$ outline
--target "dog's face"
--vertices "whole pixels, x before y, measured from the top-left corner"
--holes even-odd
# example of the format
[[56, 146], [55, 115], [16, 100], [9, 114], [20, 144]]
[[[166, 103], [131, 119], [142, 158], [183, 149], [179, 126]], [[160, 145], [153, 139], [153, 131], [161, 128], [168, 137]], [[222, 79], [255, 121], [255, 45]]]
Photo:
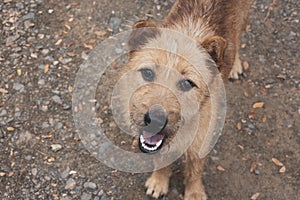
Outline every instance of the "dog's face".
[[[131, 125], [139, 139], [139, 146], [141, 150], [146, 153], [155, 153], [165, 144], [171, 141], [174, 137], [180, 126], [184, 124], [186, 120], [194, 120], [182, 118], [182, 107], [178, 99], [179, 96], [187, 102], [191, 101], [194, 97], [201, 107], [204, 101], [208, 101], [209, 93], [202, 74], [199, 73], [188, 59], [196, 60], [197, 63], [211, 67], [216, 67], [215, 63], [207, 52], [202, 49], [194, 56], [192, 50], [200, 47], [194, 46], [192, 47], [179, 40], [175, 42], [175, 46], [166, 41], [165, 36], [153, 29], [149, 32], [143, 30], [139, 33], [134, 33], [131, 40], [137, 39], [139, 41], [133, 42], [129, 42], [148, 47], [143, 49], [136, 48], [131, 54], [127, 65], [135, 74], [136, 81], [143, 83], [141, 87], [137, 88], [131, 97], [129, 108]], [[175, 47], [178, 54], [174, 54]]]
[[177, 132], [179, 127], [183, 125], [186, 119], [183, 119], [181, 112], [182, 106], [179, 101], [178, 97], [184, 98], [188, 102], [193, 100], [191, 99], [197, 97], [197, 102], [201, 103], [208, 96], [208, 92], [200, 74], [198, 74], [194, 67], [189, 63], [178, 55], [173, 55], [172, 53], [162, 50], [155, 49], [136, 51], [128, 64], [132, 67], [135, 74], [136, 80], [144, 84], [141, 87], [137, 88], [131, 97], [129, 106], [131, 123], [134, 127], [136, 133], [139, 137], [139, 146], [142, 151], [146, 153], [152, 153], [156, 152], [165, 144], [166, 144], [173, 139]]

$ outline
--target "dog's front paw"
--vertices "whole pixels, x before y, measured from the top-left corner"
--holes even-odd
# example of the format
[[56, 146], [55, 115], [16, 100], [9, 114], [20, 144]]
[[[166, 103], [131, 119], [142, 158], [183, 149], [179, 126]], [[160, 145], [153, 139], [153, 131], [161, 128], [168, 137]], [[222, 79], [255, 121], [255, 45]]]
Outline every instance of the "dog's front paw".
[[184, 200], [207, 200], [207, 195], [206, 195], [204, 187], [201, 180], [200, 179], [198, 180], [186, 183], [185, 189]]
[[193, 192], [195, 193], [191, 193], [185, 194], [184, 199], [185, 200], [207, 200], [207, 196], [206, 196], [205, 192]]
[[229, 75], [229, 79], [233, 79], [235, 80], [239, 79], [239, 75], [243, 73], [243, 70], [241, 62], [239, 58], [239, 57], [238, 53], [235, 58], [234, 64]]
[[146, 185], [147, 190], [146, 194], [151, 196], [155, 198], [159, 198], [159, 197], [167, 194], [169, 185], [169, 178], [167, 177], [159, 177], [154, 174], [152, 174], [148, 179], [146, 182], [145, 187]]

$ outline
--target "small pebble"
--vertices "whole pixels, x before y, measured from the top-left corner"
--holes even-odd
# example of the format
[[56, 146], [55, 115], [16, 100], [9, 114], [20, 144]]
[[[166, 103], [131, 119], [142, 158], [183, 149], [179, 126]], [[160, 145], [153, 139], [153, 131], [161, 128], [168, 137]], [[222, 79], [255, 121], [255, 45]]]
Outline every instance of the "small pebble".
[[10, 45], [15, 41], [20, 38], [20, 35], [16, 34], [8, 37], [7, 36], [6, 43], [7, 46]]
[[58, 144], [52, 144], [51, 146], [51, 150], [55, 152], [56, 152], [62, 149], [62, 145]]
[[0, 117], [3, 117], [7, 115], [7, 111], [4, 109], [0, 111]]
[[60, 97], [56, 95], [55, 94], [52, 98], [53, 101], [58, 104], [62, 104], [62, 101]]
[[16, 7], [20, 10], [22, 10], [24, 8], [24, 4], [20, 2], [18, 2], [17, 4], [16, 2]]
[[13, 85], [13, 89], [18, 91], [23, 92], [25, 91], [25, 86], [22, 84], [18, 83], [14, 83]]
[[71, 106], [69, 105], [63, 105], [63, 110], [70, 110], [71, 108]]
[[30, 155], [28, 155], [24, 158], [29, 161], [32, 159], [32, 156]]
[[22, 20], [32, 19], [36, 16], [35, 15], [34, 13], [29, 13], [25, 15], [22, 17]]
[[27, 19], [24, 23], [25, 30], [29, 29], [32, 25], [32, 23], [28, 20]]
[[117, 17], [112, 17], [111, 19], [110, 17], [109, 25], [111, 29], [113, 29], [114, 32], [118, 31], [119, 27], [121, 23], [121, 19]]
[[86, 188], [88, 190], [92, 191], [96, 189], [97, 189], [97, 185], [95, 183], [91, 182], [85, 182], [84, 184], [84, 188]]
[[65, 58], [61, 60], [61, 62], [62, 64], [66, 64], [72, 61], [72, 58]]
[[254, 174], [259, 175], [260, 173], [261, 172], [257, 169], [255, 169], [254, 172]]
[[101, 195], [101, 200], [108, 200], [107, 194], [105, 193], [103, 193], [102, 197]]
[[71, 178], [67, 180], [65, 188], [66, 190], [71, 189], [73, 189], [75, 187], [76, 183], [76, 181], [72, 178]]
[[60, 174], [63, 179], [67, 178], [69, 174], [70, 168], [68, 167]]
[[43, 79], [39, 79], [38, 81], [38, 85], [45, 85], [45, 80]]
[[92, 195], [88, 193], [86, 193], [84, 192], [81, 197], [81, 200], [88, 200], [92, 199]]
[[33, 176], [36, 176], [38, 171], [36, 170], [38, 169], [34, 168], [31, 170], [31, 172]]
[[44, 49], [40, 52], [44, 55], [47, 55], [49, 53], [49, 49]]
[[59, 122], [59, 123], [56, 124], [55, 129], [58, 130], [62, 129], [63, 125], [63, 124]]
[[49, 127], [49, 124], [47, 122], [43, 122], [42, 125], [43, 130], [44, 129]]

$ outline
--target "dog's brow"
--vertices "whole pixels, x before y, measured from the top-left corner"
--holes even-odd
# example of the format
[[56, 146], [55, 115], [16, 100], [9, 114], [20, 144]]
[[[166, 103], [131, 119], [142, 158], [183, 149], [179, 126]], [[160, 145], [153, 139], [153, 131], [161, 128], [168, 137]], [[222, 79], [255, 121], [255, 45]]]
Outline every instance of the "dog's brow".
[[156, 64], [154, 63], [143, 63], [143, 64], [136, 67], [136, 70], [140, 70], [144, 68], [148, 68], [154, 70], [156, 66]]

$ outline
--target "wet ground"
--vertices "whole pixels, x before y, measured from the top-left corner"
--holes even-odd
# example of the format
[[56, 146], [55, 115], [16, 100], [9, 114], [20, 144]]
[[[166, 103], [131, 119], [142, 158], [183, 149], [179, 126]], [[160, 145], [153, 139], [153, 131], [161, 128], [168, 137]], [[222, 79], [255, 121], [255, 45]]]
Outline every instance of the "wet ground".
[[[80, 65], [96, 45], [111, 35], [129, 29], [133, 23], [139, 19], [149, 19], [158, 23], [163, 19], [175, 0], [128, 1], [88, 0], [84, 1], [24, 0], [2, 0], [0, 4], [0, 171], [0, 199], [123, 199], [149, 199], [145, 194], [144, 183], [149, 174], [131, 174], [117, 171], [107, 167], [96, 159], [85, 149], [75, 129], [72, 114], [72, 95], [75, 78]], [[226, 121], [222, 135], [217, 144], [206, 160], [203, 179], [209, 199], [216, 200], [254, 199], [263, 200], [290, 200], [298, 199], [300, 195], [300, 61], [298, 50], [300, 45], [300, 3], [296, 0], [277, 1], [273, 0], [254, 0], [251, 5], [251, 12], [246, 30], [242, 35], [240, 52], [246, 76], [238, 81], [228, 83], [226, 87], [228, 106]], [[164, 199], [183, 199], [183, 177], [181, 173], [183, 166], [179, 161], [174, 164], [169, 193]], [[99, 114], [104, 123], [108, 121], [107, 130], [116, 135], [118, 130], [113, 123], [109, 122], [111, 110], [100, 97]], [[115, 80], [107, 78], [104, 82], [113, 84]], [[127, 146], [132, 143], [124, 141], [120, 145]]]

